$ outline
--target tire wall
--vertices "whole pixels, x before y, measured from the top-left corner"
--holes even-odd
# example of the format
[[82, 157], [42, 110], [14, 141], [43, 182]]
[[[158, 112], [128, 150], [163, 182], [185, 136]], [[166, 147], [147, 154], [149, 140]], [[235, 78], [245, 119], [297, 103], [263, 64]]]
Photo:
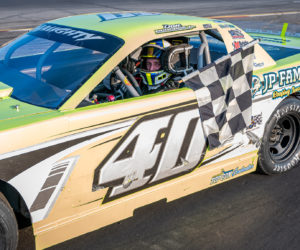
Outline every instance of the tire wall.
[[[259, 157], [259, 167], [264, 173], [269, 174], [276, 174], [288, 171], [292, 168], [299, 166], [300, 162], [300, 152], [299, 143], [297, 143], [298, 139], [287, 139], [294, 144], [295, 147], [288, 148], [288, 146], [281, 146], [281, 148], [287, 148], [283, 150], [292, 150], [289, 156], [287, 154], [286, 158], [271, 158], [275, 156], [270, 156], [270, 150], [267, 145], [272, 144], [272, 148], [277, 147], [273, 144], [289, 145], [287, 143], [282, 144], [280, 137], [293, 138], [288, 135], [279, 135], [278, 139], [274, 139], [277, 141], [270, 141], [270, 133], [273, 135], [274, 132], [270, 132], [278, 122], [282, 121], [285, 117], [290, 117], [291, 113], [295, 118], [292, 119], [296, 119], [298, 113], [298, 118], [300, 115], [300, 107], [299, 103], [300, 97], [300, 92], [293, 93], [294, 94], [282, 99], [272, 110], [271, 115], [268, 111], [268, 114], [264, 116], [269, 118], [264, 121], [263, 132], [261, 139], [261, 145], [260, 149], [258, 153]], [[279, 150], [277, 154], [275, 151], [274, 155], [282, 154]], [[267, 101], [266, 104], [260, 106], [264, 108], [267, 106]], [[297, 134], [292, 134], [299, 137], [299, 132], [295, 132]], [[299, 125], [296, 125], [297, 128]]]
[[274, 111], [282, 101], [286, 100], [288, 98], [296, 98], [300, 99], [300, 92], [298, 92], [287, 97], [280, 99], [272, 100], [274, 99], [270, 98], [260, 101], [253, 101], [252, 112], [252, 118], [253, 128], [249, 131], [253, 130], [258, 137], [261, 138], [263, 137], [266, 123], [270, 118]]
[[17, 219], [22, 220], [22, 222], [18, 221], [19, 226], [21, 224], [25, 226], [30, 225], [31, 225], [31, 220], [30, 213], [26, 204], [24, 200], [17, 190], [12, 186], [8, 183], [1, 180], [0, 181], [0, 192], [4, 195], [7, 200], [9, 204], [13, 209], [16, 216], [18, 213]]

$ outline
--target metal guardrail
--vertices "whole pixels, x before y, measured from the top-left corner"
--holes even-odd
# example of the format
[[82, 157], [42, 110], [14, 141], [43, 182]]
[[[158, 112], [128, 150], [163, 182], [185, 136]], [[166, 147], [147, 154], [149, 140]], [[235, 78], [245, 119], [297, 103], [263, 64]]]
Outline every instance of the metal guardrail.
[[0, 29], [0, 32], [28, 32], [33, 28], [24, 28], [22, 29]]

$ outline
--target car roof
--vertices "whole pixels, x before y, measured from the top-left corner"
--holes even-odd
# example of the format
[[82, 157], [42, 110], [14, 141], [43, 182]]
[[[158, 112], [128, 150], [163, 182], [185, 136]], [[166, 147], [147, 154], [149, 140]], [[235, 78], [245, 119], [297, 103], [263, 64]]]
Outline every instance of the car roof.
[[[109, 12], [105, 13], [99, 13], [79, 15], [61, 18], [47, 22], [49, 23], [63, 25], [71, 27], [102, 32], [117, 36], [125, 40], [133, 36], [138, 34], [142, 35], [151, 32], [154, 34], [156, 30], [160, 30], [164, 28], [163, 25], [178, 25], [183, 28], [185, 27], [198, 26], [204, 24], [209, 24], [214, 23], [214, 20], [206, 18], [197, 17], [173, 14], [142, 12]], [[175, 28], [174, 32], [179, 30]], [[192, 28], [188, 29], [192, 31]]]

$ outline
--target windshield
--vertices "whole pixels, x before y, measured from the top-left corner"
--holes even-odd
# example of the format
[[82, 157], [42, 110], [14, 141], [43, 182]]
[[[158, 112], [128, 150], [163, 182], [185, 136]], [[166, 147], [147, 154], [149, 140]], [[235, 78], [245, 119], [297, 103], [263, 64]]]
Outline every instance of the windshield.
[[0, 81], [14, 88], [12, 97], [25, 102], [39, 106], [53, 109], [57, 109], [109, 58], [124, 44], [123, 40], [111, 35], [93, 31], [67, 27], [53, 24], [44, 24], [18, 39], [0, 49]]

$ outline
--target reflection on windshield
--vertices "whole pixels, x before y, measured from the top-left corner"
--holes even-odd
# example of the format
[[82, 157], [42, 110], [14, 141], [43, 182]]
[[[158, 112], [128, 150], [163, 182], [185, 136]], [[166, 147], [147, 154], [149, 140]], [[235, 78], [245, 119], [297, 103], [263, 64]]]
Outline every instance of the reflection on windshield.
[[83, 31], [79, 29], [69, 28], [51, 24], [41, 26], [4, 47], [0, 49], [0, 81], [15, 88], [11, 96], [22, 101], [39, 106], [56, 109], [89, 78], [94, 71], [98, 68], [118, 49], [123, 45], [123, 40], [103, 33], [91, 31]]

